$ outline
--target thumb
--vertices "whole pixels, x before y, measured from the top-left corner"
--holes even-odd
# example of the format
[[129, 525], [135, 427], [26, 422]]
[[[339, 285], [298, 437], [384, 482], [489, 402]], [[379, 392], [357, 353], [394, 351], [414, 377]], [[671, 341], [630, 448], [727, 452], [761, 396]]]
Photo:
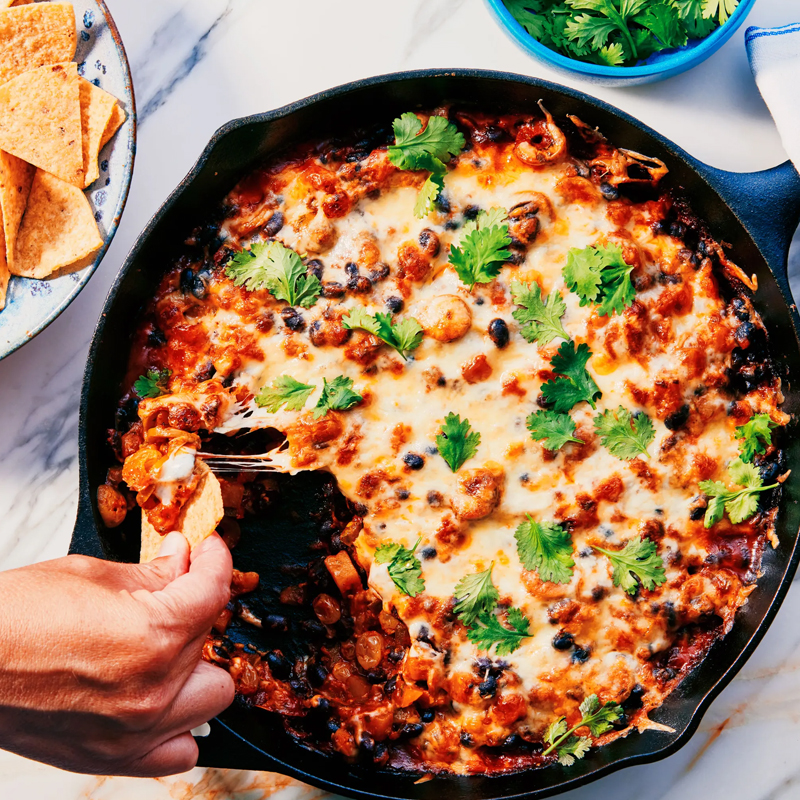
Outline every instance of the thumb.
[[190, 559], [190, 547], [183, 534], [177, 531], [172, 531], [165, 536], [161, 544], [158, 556], [150, 562], [129, 566], [131, 572], [130, 579], [137, 589], [152, 592], [161, 590], [188, 571]]

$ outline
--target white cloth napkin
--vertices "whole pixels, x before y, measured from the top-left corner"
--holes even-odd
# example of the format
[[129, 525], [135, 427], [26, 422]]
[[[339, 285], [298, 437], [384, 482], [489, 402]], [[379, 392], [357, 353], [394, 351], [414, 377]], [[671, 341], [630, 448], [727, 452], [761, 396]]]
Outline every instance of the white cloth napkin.
[[751, 27], [746, 30], [745, 40], [751, 68], [760, 92], [771, 112], [785, 148], [796, 168], [800, 171], [800, 22], [782, 27], [770, 28]]

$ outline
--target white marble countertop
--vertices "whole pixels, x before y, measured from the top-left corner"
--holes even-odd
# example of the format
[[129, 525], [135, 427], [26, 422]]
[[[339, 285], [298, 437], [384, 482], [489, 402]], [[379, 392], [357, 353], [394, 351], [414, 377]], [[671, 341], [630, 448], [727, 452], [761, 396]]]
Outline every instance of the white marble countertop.
[[[139, 147], [130, 200], [116, 238], [100, 269], [75, 303], [44, 333], [0, 364], [0, 439], [8, 444], [0, 463], [0, 567], [9, 568], [66, 553], [77, 507], [77, 431], [79, 391], [91, 333], [110, 284], [142, 227], [194, 162], [215, 130], [231, 118], [268, 110], [329, 87], [369, 75], [422, 67], [474, 67], [499, 69], [566, 82], [516, 48], [496, 24], [483, 0], [290, 0], [107, 0], [118, 24], [131, 61], [139, 107]], [[737, 678], [712, 705], [694, 739], [678, 753], [656, 764], [628, 769], [567, 795], [572, 800], [613, 797], [617, 800], [695, 800], [724, 797], [728, 800], [785, 800], [800, 797], [800, 765], [797, 758], [800, 715], [800, 587], [794, 587], [762, 644]], [[692, 71], [662, 83], [628, 89], [593, 89], [573, 80], [570, 85], [597, 95], [643, 120], [699, 158], [722, 169], [762, 169], [786, 160], [779, 136], [752, 80], [743, 45], [744, 26], [719, 53]], [[280, 791], [286, 800], [323, 794], [277, 775], [203, 769], [163, 781], [75, 776], [0, 752], [0, 796], [63, 800], [260, 800]], [[773, 27], [800, 19], [797, 0], [759, 0], [746, 23]], [[800, 248], [792, 260], [796, 296], [800, 296]]]

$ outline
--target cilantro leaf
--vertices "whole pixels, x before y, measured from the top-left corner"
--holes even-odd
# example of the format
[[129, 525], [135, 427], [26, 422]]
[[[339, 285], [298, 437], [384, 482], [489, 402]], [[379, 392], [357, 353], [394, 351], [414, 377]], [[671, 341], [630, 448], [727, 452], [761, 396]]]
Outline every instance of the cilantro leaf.
[[420, 119], [412, 112], [406, 112], [392, 122], [395, 135], [395, 144], [388, 147], [388, 154], [390, 162], [399, 169], [408, 170], [426, 169], [438, 173], [445, 173], [445, 163], [450, 157], [458, 155], [465, 147], [465, 140], [454, 124], [439, 116], [431, 116], [424, 130]]
[[414, 213], [415, 217], [421, 219], [425, 217], [433, 211], [435, 201], [444, 188], [444, 177], [435, 173], [431, 173], [426, 180], [419, 193], [414, 208]]
[[638, 588], [639, 583], [648, 590], [653, 590], [667, 580], [662, 558], [658, 555], [656, 544], [651, 540], [637, 536], [627, 542], [621, 550], [611, 551], [593, 545], [594, 549], [608, 557], [612, 565], [612, 579], [615, 586], [620, 587], [629, 594], [634, 595]]
[[520, 307], [513, 311], [512, 316], [521, 326], [520, 333], [530, 343], [537, 341], [544, 346], [556, 338], [562, 338], [566, 340], [570, 338], [561, 324], [561, 318], [566, 311], [566, 304], [558, 291], [550, 292], [546, 302], [542, 302], [541, 289], [537, 283], [531, 285], [513, 281], [510, 288], [514, 302]]
[[544, 16], [540, 12], [541, 8], [537, 0], [504, 0], [504, 4], [517, 22], [534, 38], [540, 41], [546, 37], [547, 26]]
[[583, 444], [583, 441], [574, 437], [576, 426], [574, 420], [566, 414], [547, 410], [540, 410], [529, 415], [527, 419], [527, 427], [531, 434], [531, 438], [535, 440], [544, 440], [544, 448], [555, 452], [569, 442]]
[[736, 427], [736, 437], [743, 440], [740, 445], [741, 459], [745, 461], [752, 462], [755, 455], [764, 453], [772, 443], [772, 428], [780, 427], [765, 413], [755, 414], [745, 425]]
[[378, 547], [374, 556], [376, 563], [381, 564], [388, 563], [388, 572], [390, 577], [399, 590], [411, 597], [415, 597], [425, 590], [425, 583], [422, 577], [422, 564], [414, 554], [422, 539], [418, 539], [413, 549], [410, 550], [397, 543], [385, 543]]
[[763, 481], [757, 466], [737, 458], [729, 464], [728, 471], [731, 480], [741, 488], [729, 489], [723, 482], [706, 480], [699, 483], [700, 490], [710, 498], [704, 520], [704, 527], [709, 528], [721, 520], [726, 512], [732, 524], [738, 524], [753, 516], [758, 510], [758, 495], [762, 492], [781, 486], [777, 482], [768, 486], [763, 486]]
[[688, 40], [687, 34], [679, 13], [673, 6], [661, 3], [651, 5], [643, 14], [636, 15], [635, 21], [650, 32], [662, 42], [665, 47], [670, 48], [682, 47]]
[[491, 209], [487, 212], [482, 210], [477, 218], [464, 226], [459, 246], [450, 247], [449, 262], [454, 268], [461, 281], [471, 290], [476, 283], [488, 283], [496, 277], [504, 263], [512, 256], [508, 247], [511, 243], [508, 226], [504, 221], [508, 215], [503, 209]]
[[136, 379], [133, 385], [134, 390], [139, 397], [143, 399], [153, 399], [169, 392], [168, 381], [173, 371], [168, 369], [160, 370], [153, 368], [149, 368], [146, 374]]
[[275, 379], [271, 386], [264, 386], [255, 398], [255, 402], [258, 407], [265, 408], [269, 413], [274, 413], [284, 406], [289, 410], [296, 411], [302, 409], [311, 394], [316, 386], [303, 384], [288, 375], [282, 375]]
[[343, 326], [348, 329], [362, 329], [376, 336], [399, 353], [404, 360], [408, 359], [408, 354], [420, 346], [423, 338], [423, 329], [416, 319], [409, 317], [396, 324], [393, 324], [391, 314], [380, 312], [373, 316], [368, 314], [363, 307], [354, 307], [342, 319]]
[[453, 610], [456, 615], [464, 625], [469, 626], [473, 624], [480, 613], [489, 613], [493, 611], [499, 600], [499, 593], [492, 581], [492, 565], [486, 570], [464, 576], [455, 587], [454, 594], [457, 600]]
[[317, 277], [307, 272], [300, 255], [276, 241], [271, 240], [266, 242], [253, 244], [251, 249], [242, 251], [234, 255], [226, 264], [225, 273], [238, 286], [243, 286], [249, 291], [267, 288], [276, 299], [286, 301], [291, 306], [311, 308], [321, 293], [321, 283]]
[[599, 388], [586, 369], [586, 365], [592, 354], [585, 342], [576, 347], [573, 341], [565, 341], [551, 361], [552, 370], [561, 377], [545, 382], [542, 386], [542, 392], [547, 401], [553, 404], [553, 410], [557, 413], [566, 413], [576, 404], [583, 401], [587, 402], [595, 409], [595, 400], [601, 396]]
[[699, 39], [704, 38], [710, 34], [717, 26], [716, 20], [704, 18], [703, 13], [705, 5], [705, 0], [671, 0], [673, 5], [678, 11], [686, 29], [688, 36], [693, 39]]
[[608, 66], [620, 66], [624, 64], [625, 58], [624, 51], [621, 44], [617, 42], [601, 48], [597, 53], [597, 59], [599, 63]]
[[633, 268], [624, 261], [620, 246], [612, 245], [597, 247], [592, 246], [582, 249], [573, 248], [568, 252], [567, 263], [562, 271], [567, 287], [581, 298], [580, 305], [585, 306], [592, 302], [598, 304], [597, 313], [601, 316], [609, 316], [622, 313], [635, 300], [635, 291], [630, 277]]
[[617, 23], [605, 17], [596, 17], [586, 14], [582, 14], [570, 20], [567, 24], [567, 31], [570, 38], [574, 40], [580, 45], [589, 45], [593, 48], [598, 49], [606, 45], [611, 34], [618, 30]]
[[480, 434], [471, 430], [471, 425], [467, 419], [461, 420], [460, 416], [451, 412], [446, 416], [440, 432], [436, 437], [436, 443], [440, 453], [450, 468], [452, 472], [456, 473], [467, 460], [475, 455], [481, 440]]
[[574, 732], [583, 726], [588, 727], [592, 736], [597, 737], [611, 730], [614, 723], [622, 719], [625, 713], [619, 704], [612, 701], [601, 705], [598, 696], [594, 694], [584, 699], [579, 708], [582, 716], [578, 724], [569, 729], [565, 717], [560, 717], [548, 726], [545, 736], [545, 743], [550, 746], [542, 752], [545, 757], [555, 750], [559, 762], [566, 766], [571, 766], [575, 760], [583, 758], [593, 744], [589, 737], [578, 737]]
[[570, 583], [575, 563], [572, 558], [573, 546], [570, 535], [560, 524], [553, 522], [536, 522], [529, 514], [526, 521], [520, 524], [516, 529], [515, 536], [519, 557], [525, 569], [537, 571], [542, 581], [556, 583]]
[[594, 426], [603, 446], [607, 448], [611, 454], [622, 460], [630, 460], [640, 455], [648, 456], [647, 446], [654, 440], [655, 430], [649, 417], [642, 412], [635, 415], [620, 405], [616, 411], [608, 410], [595, 417]]
[[511, 654], [521, 646], [523, 640], [531, 637], [528, 620], [520, 610], [515, 608], [509, 608], [506, 613], [507, 622], [510, 628], [503, 625], [498, 616], [492, 613], [482, 612], [478, 615], [474, 625], [467, 632], [468, 639], [480, 649], [488, 652], [495, 646], [496, 655], [502, 656]]
[[720, 25], [725, 24], [738, 5], [739, 0], [705, 0], [703, 10], [703, 16], [706, 20], [716, 18]]
[[326, 378], [323, 378], [323, 390], [318, 402], [314, 409], [314, 418], [318, 419], [327, 415], [328, 411], [332, 410], [345, 411], [362, 400], [362, 396], [353, 390], [353, 380], [344, 376], [338, 376], [328, 383]]

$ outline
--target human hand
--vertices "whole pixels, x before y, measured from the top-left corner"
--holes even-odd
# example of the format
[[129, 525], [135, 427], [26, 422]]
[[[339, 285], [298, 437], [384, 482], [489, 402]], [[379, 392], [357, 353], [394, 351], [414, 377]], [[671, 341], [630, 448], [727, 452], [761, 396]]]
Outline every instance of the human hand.
[[147, 564], [121, 564], [76, 555], [0, 573], [0, 748], [74, 772], [152, 777], [187, 771], [196, 764], [198, 748], [189, 731], [219, 713], [232, 702], [235, 691], [228, 672], [200, 660], [203, 642], [217, 616], [229, 600], [232, 570], [231, 553], [216, 533], [191, 552], [182, 534], [172, 533], [165, 538], [159, 558]]

